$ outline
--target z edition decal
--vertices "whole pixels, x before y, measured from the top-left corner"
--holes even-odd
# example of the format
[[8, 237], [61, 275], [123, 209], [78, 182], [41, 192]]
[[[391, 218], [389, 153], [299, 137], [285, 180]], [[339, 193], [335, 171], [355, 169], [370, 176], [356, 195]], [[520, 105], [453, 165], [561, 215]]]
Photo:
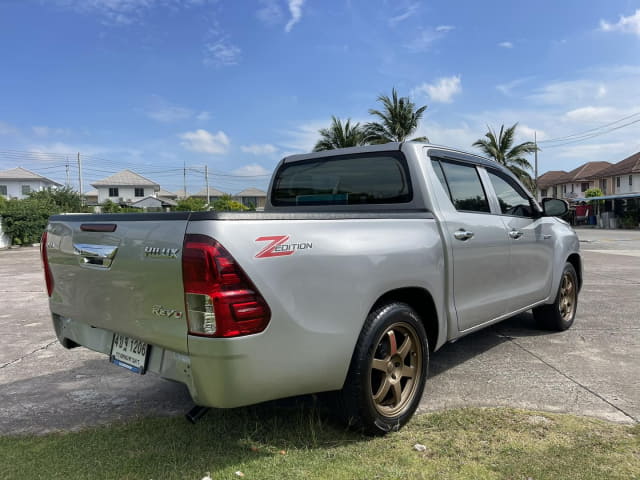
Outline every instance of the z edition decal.
[[288, 243], [290, 237], [287, 235], [281, 235], [277, 236], [266, 236], [260, 237], [255, 240], [257, 242], [271, 242], [256, 254], [255, 258], [263, 258], [284, 256], [293, 255], [296, 251], [300, 250], [313, 249], [312, 242], [292, 243], [294, 242]]

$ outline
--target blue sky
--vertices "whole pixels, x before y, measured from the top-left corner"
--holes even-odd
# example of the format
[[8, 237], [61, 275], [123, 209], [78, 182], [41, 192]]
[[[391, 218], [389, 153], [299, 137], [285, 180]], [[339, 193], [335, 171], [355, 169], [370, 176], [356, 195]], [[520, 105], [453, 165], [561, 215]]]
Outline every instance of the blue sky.
[[[249, 186], [265, 188], [274, 165], [286, 154], [309, 151], [317, 139], [317, 129], [328, 126], [331, 115], [366, 122], [379, 94], [389, 94], [392, 87], [428, 108], [417, 135], [427, 135], [433, 143], [473, 150], [470, 144], [485, 133], [487, 125], [520, 123], [519, 140], [531, 140], [535, 130], [541, 145], [540, 170], [571, 169], [591, 159], [616, 162], [640, 150], [640, 122], [640, 99], [640, 2], [627, 0], [591, 1], [479, 1], [342, 0], [2, 0], [0, 10], [0, 169], [22, 166], [63, 182], [69, 157], [71, 180], [76, 180], [75, 153], [82, 153], [85, 185], [128, 167], [172, 190], [182, 189], [182, 167], [188, 165], [188, 191], [204, 188], [203, 166], [208, 164], [211, 186], [233, 193]], [[584, 131], [586, 136], [557, 140]]]

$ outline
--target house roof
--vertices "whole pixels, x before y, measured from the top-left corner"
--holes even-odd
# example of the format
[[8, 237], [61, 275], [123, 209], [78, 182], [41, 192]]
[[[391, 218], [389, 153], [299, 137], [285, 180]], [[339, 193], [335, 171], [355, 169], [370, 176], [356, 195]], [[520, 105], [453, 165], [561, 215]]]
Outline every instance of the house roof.
[[599, 172], [599, 176], [612, 176], [628, 174], [635, 173], [640, 173], [640, 151], [623, 160], [612, 165], [605, 170]]
[[559, 183], [558, 180], [564, 177], [568, 172], [561, 170], [557, 171], [550, 171], [546, 172], [538, 178], [537, 182], [538, 188], [543, 189], [550, 187]]
[[130, 170], [126, 169], [113, 175], [97, 181], [91, 184], [95, 188], [102, 186], [104, 187], [119, 186], [147, 186], [160, 188], [159, 184], [156, 183]]
[[157, 196], [159, 197], [168, 198], [177, 198], [178, 196], [177, 194], [160, 188], [161, 189], [157, 192]]
[[266, 197], [267, 193], [259, 189], [252, 187], [250, 187], [240, 192], [235, 195], [237, 197]]
[[559, 179], [559, 183], [574, 183], [595, 178], [601, 176], [601, 171], [611, 166], [611, 162], [601, 161], [595, 161], [593, 162], [588, 162], [580, 166], [569, 172]]
[[16, 167], [8, 170], [0, 171], [0, 179], [5, 180], [37, 180], [47, 182], [56, 185], [60, 186], [63, 185], [48, 178], [35, 173], [21, 167]]
[[[209, 187], [209, 196], [212, 197], [220, 197], [224, 195], [226, 195], [227, 194], [223, 192], [212, 187]], [[190, 197], [206, 197], [207, 195], [207, 189], [205, 188], [198, 192], [190, 195]]]
[[167, 198], [160, 198], [152, 196], [147, 196], [145, 197], [129, 204], [134, 207], [138, 204], [150, 199], [151, 199], [158, 202], [159, 203], [163, 206], [177, 206], [177, 202]]
[[92, 190], [83, 194], [86, 197], [98, 197], [98, 191], [94, 189], [95, 190]]

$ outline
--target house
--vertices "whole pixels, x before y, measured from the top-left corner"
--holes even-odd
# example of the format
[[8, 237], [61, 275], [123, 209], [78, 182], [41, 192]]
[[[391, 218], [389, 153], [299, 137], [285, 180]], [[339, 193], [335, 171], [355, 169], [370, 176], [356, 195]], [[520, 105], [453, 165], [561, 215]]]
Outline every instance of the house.
[[21, 167], [17, 167], [9, 170], [0, 171], [0, 195], [8, 199], [13, 198], [22, 199], [27, 197], [31, 192], [45, 190], [45, 189], [61, 187], [63, 185], [59, 183], [30, 171]]
[[91, 184], [98, 192], [98, 203], [103, 203], [107, 200], [117, 203], [129, 203], [136, 202], [146, 197], [155, 197], [160, 190], [160, 185], [130, 170], [126, 169], [111, 176], [95, 182]]
[[640, 193], [640, 151], [619, 162], [612, 165], [598, 173], [598, 178], [600, 187], [604, 194], [615, 195], [633, 193]]
[[172, 200], [170, 201], [176, 202], [178, 198], [178, 194], [165, 190], [161, 188], [157, 193], [156, 197], [163, 199]]
[[86, 205], [97, 205], [98, 203], [98, 191], [95, 189], [90, 191], [83, 194], [84, 199]]
[[[209, 199], [209, 203], [212, 204], [223, 196], [227, 194], [223, 192], [212, 187], [209, 187], [208, 191]], [[197, 198], [203, 200], [207, 203], [207, 189], [205, 188], [198, 192], [188, 196], [191, 198]]]
[[173, 207], [177, 207], [177, 202], [171, 199], [151, 196], [148, 196], [130, 203], [129, 206], [136, 208], [140, 208], [146, 211], [169, 211]]
[[598, 180], [600, 172], [612, 165], [610, 162], [602, 161], [596, 161], [592, 162], [588, 162], [574, 169], [556, 180], [560, 198], [571, 200], [584, 196], [584, 192], [592, 188], [600, 187]]
[[567, 175], [569, 173], [563, 170], [556, 171], [549, 171], [545, 173], [537, 179], [537, 187], [539, 194], [538, 200], [549, 197], [550, 198], [560, 198], [559, 180]]
[[258, 210], [264, 209], [266, 202], [267, 193], [257, 188], [252, 187], [244, 190], [238, 193], [233, 198], [246, 206], [255, 208]]

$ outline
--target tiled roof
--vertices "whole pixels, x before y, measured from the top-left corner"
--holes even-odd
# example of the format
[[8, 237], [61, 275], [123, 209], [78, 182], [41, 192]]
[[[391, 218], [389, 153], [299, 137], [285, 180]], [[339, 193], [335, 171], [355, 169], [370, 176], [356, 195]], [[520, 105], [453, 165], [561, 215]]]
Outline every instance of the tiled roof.
[[[223, 192], [212, 187], [209, 187], [209, 196], [212, 197], [220, 197], [224, 195], [226, 195], [227, 194]], [[198, 192], [190, 195], [192, 197], [206, 197], [207, 195], [207, 189], [205, 188]]]
[[95, 182], [91, 184], [94, 187], [105, 186], [103, 187], [120, 186], [147, 186], [160, 188], [158, 184], [130, 170], [126, 169], [111, 176]]
[[591, 179], [600, 176], [601, 171], [611, 166], [611, 162], [601, 161], [597, 161], [593, 162], [588, 162], [569, 172], [561, 178], [559, 179], [559, 183], [576, 183], [585, 180]]
[[607, 176], [605, 177], [620, 175], [635, 173], [640, 173], [640, 151], [623, 160], [619, 162], [612, 165], [603, 171], [599, 172], [599, 176]]
[[176, 198], [178, 195], [169, 191], [165, 190], [161, 188], [157, 193], [158, 198], [159, 197], [170, 198]]
[[546, 172], [538, 178], [537, 183], [539, 189], [544, 189], [559, 183], [558, 180], [564, 177], [568, 172], [561, 170], [559, 171], [550, 171]]
[[48, 182], [52, 184], [61, 186], [61, 184], [50, 179], [37, 174], [21, 167], [16, 167], [16, 168], [0, 171], [0, 179], [5, 180], [38, 180]]
[[267, 193], [259, 189], [252, 187], [250, 187], [240, 192], [235, 195], [237, 197], [266, 197]]
[[83, 196], [88, 197], [98, 197], [98, 191], [96, 190], [92, 190], [83, 194], [85, 195]]
[[147, 197], [142, 198], [133, 202], [129, 204], [134, 207], [138, 204], [149, 199], [152, 199], [158, 201], [161, 205], [166, 206], [177, 206], [177, 202], [167, 198], [159, 198], [151, 196], [147, 196]]

